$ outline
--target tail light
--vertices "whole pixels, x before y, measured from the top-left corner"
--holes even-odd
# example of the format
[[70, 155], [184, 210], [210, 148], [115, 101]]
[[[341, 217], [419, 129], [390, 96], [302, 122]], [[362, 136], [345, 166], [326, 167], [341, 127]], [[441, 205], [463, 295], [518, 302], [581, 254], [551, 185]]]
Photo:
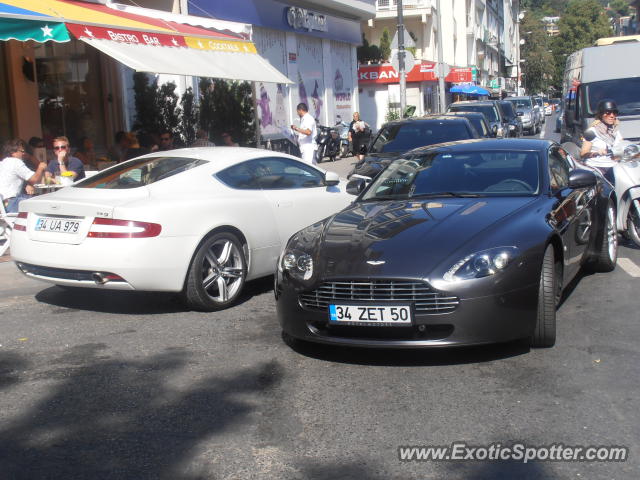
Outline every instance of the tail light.
[[162, 229], [161, 224], [126, 220], [99, 218], [95, 218], [87, 236], [95, 238], [145, 238], [158, 236]]
[[13, 229], [17, 231], [26, 231], [27, 227], [27, 222], [28, 212], [20, 212], [17, 216], [15, 220], [13, 225]]

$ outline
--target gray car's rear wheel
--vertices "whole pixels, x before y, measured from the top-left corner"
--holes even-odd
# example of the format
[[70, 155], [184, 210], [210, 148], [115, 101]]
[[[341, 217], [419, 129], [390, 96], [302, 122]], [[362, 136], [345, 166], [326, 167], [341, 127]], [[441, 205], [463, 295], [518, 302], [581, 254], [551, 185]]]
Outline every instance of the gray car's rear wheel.
[[556, 286], [557, 278], [555, 272], [555, 260], [554, 250], [552, 245], [548, 245], [545, 251], [541, 270], [539, 288], [538, 307], [536, 323], [531, 339], [531, 347], [551, 347], [555, 344], [556, 336], [556, 308], [557, 290]]
[[190, 307], [199, 310], [212, 311], [225, 308], [233, 304], [237, 299], [244, 285], [247, 272], [246, 262], [241, 242], [234, 234], [227, 232], [220, 232], [209, 237], [201, 243], [192, 260], [187, 277], [184, 292], [185, 300]]

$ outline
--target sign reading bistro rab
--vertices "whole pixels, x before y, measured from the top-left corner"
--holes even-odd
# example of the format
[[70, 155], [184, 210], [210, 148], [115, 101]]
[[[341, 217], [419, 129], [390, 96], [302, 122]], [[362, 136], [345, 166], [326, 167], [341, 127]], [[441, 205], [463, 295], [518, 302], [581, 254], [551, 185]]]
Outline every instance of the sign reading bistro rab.
[[[399, 82], [399, 74], [391, 64], [380, 64], [378, 65], [360, 65], [358, 68], [358, 84], [387, 84]], [[406, 77], [406, 82], [437, 81], [438, 79], [435, 72], [436, 66], [436, 62], [421, 61], [420, 63], [416, 63]], [[472, 68], [451, 68], [450, 73], [446, 76], [445, 81], [457, 83], [472, 82]]]

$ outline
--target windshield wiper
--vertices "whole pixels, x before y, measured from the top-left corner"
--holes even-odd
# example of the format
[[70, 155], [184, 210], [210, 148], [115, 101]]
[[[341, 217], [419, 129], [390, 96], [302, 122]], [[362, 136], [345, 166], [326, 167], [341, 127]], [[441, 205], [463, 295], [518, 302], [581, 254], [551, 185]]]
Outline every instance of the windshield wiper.
[[443, 192], [434, 192], [415, 194], [408, 197], [409, 199], [416, 198], [441, 197], [471, 198], [483, 196], [477, 193], [463, 192], [457, 192], [445, 191]]

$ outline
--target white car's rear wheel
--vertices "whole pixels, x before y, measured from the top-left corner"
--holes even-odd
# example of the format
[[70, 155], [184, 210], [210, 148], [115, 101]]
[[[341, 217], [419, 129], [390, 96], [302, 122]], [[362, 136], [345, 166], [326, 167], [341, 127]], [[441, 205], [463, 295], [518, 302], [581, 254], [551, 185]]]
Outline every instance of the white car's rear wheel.
[[237, 299], [244, 285], [247, 271], [242, 245], [236, 236], [228, 232], [221, 232], [213, 235], [203, 241], [196, 252], [191, 263], [187, 277], [184, 294], [188, 305], [194, 309], [210, 311], [222, 309], [232, 305]]

